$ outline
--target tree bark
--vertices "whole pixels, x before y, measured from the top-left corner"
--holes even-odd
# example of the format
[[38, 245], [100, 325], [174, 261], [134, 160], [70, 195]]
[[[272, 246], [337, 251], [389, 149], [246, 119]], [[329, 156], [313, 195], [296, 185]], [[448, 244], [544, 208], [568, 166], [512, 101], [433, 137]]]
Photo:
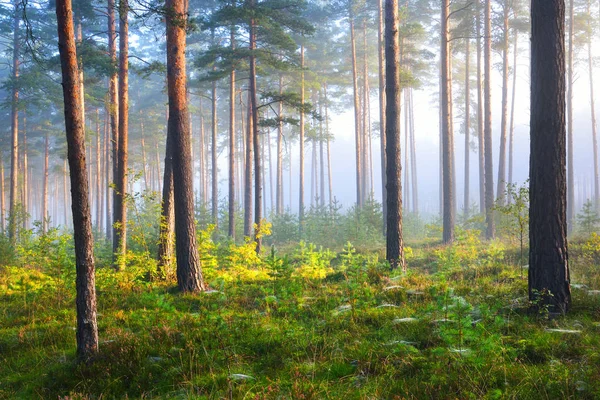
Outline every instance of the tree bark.
[[573, 95], [574, 73], [574, 0], [569, 0], [569, 36], [568, 40], [569, 44], [568, 59], [568, 80], [566, 104], [567, 110], [567, 119], [568, 123], [567, 128], [568, 154], [567, 158], [568, 168], [568, 176], [567, 183], [568, 187], [567, 212], [567, 224], [568, 232], [572, 232], [575, 206], [574, 177], [573, 122]]
[[[516, 92], [517, 71], [518, 53], [518, 33], [516, 29], [514, 29], [513, 68], [513, 80], [512, 84], [511, 105], [511, 111], [509, 133], [509, 151], [508, 174], [508, 183], [512, 185], [513, 184], [514, 146], [514, 128]], [[508, 198], [508, 202], [512, 201]]]
[[529, 235], [530, 241], [529, 264], [529, 299], [539, 306], [550, 305], [550, 311], [564, 313], [569, 309], [571, 301], [568, 256], [566, 216], [566, 182], [565, 81], [565, 68], [564, 25], [565, 9], [564, 0], [533, 0], [531, 6], [531, 116], [530, 124], [531, 146], [530, 169], [530, 220]]
[[384, 0], [378, 0], [378, 55], [379, 89], [379, 116], [380, 128], [379, 126], [380, 140], [381, 166], [382, 192], [383, 234], [386, 235], [387, 221], [387, 199], [386, 176], [386, 159], [385, 155], [386, 151], [386, 145], [385, 134], [386, 130], [385, 123], [386, 118], [385, 115], [385, 69], [384, 46], [384, 27], [383, 6]]
[[469, 218], [470, 204], [470, 192], [469, 194], [470, 184], [470, 39], [467, 37], [465, 45], [465, 122], [465, 149], [464, 194], [463, 206], [464, 208], [464, 217], [466, 221]]
[[191, 147], [189, 131], [189, 116], [186, 92], [186, 62], [185, 58], [186, 40], [187, 8], [184, 0], [167, 0], [166, 9], [170, 12], [166, 14], [167, 62], [167, 70], [169, 109], [168, 134], [172, 141], [172, 161], [175, 219], [177, 273], [178, 289], [183, 292], [197, 292], [206, 289], [203, 277], [197, 248], [194, 209], [193, 178], [191, 164]]
[[592, 48], [591, 47], [592, 43], [590, 19], [591, 19], [590, 1], [588, 0], [587, 3], [587, 15], [588, 13], [587, 24], [588, 39], [587, 41], [588, 63], [590, 91], [590, 107], [592, 131], [593, 148], [594, 170], [594, 203], [596, 211], [600, 209], [600, 176], [598, 160], [598, 151], [597, 128], [595, 106], [593, 68]]
[[455, 211], [455, 201], [453, 167], [453, 137], [451, 125], [452, 124], [450, 107], [451, 101], [450, 82], [450, 74], [449, 29], [448, 25], [449, 13], [449, 0], [443, 0], [442, 4], [441, 27], [441, 105], [442, 133], [443, 196], [443, 242], [447, 244], [453, 242], [454, 238]]
[[95, 274], [91, 217], [88, 193], [88, 184], [85, 155], [84, 125], [79, 88], [78, 67], [72, 15], [71, 0], [56, 0], [56, 11], [58, 26], [59, 48], [63, 85], [65, 121], [71, 184], [72, 202], [76, 264], [77, 352], [78, 358], [83, 361], [87, 361], [98, 352], [98, 332], [96, 310]]
[[509, 7], [508, 0], [505, 0], [503, 7], [503, 33], [504, 31], [502, 50], [503, 59], [502, 74], [502, 106], [501, 125], [500, 142], [499, 163], [497, 189], [497, 200], [500, 205], [505, 205], [506, 177], [506, 151], [508, 116], [508, 59], [509, 37], [509, 27], [508, 23], [509, 17]]
[[254, 127], [253, 114], [251, 108], [250, 90], [248, 93], [248, 98], [247, 105], [248, 109], [247, 114], [247, 128], [245, 138], [245, 165], [244, 188], [244, 237], [252, 237], [252, 196], [253, 192], [252, 183], [253, 171], [252, 173], [253, 159], [253, 135]]
[[212, 186], [211, 191], [212, 201], [211, 199], [212, 215], [212, 222], [218, 229], [218, 176], [217, 153], [217, 92], [216, 81], [212, 81], [211, 98], [211, 110], [212, 114], [211, 121], [211, 170], [212, 174], [211, 181]]
[[[235, 68], [235, 64], [232, 62], [230, 74], [230, 100], [229, 133], [229, 168], [228, 201], [228, 236], [235, 240], [235, 205], [236, 201], [235, 190], [236, 183], [235, 174], [235, 154], [236, 139], [235, 130], [236, 130], [235, 123], [235, 98], [236, 94], [235, 89], [235, 77], [236, 73]], [[231, 51], [234, 52], [235, 48], [235, 31], [233, 26], [230, 32], [230, 41]], [[233, 5], [235, 6], [235, 1], [233, 1]]]
[[117, 159], [118, 172], [115, 179], [116, 187], [116, 195], [114, 200], [115, 225], [113, 233], [113, 244], [114, 262], [115, 268], [119, 269], [123, 267], [121, 259], [125, 255], [127, 246], [127, 201], [126, 197], [127, 191], [128, 149], [128, 111], [129, 107], [128, 98], [128, 15], [129, 7], [128, 0], [120, 0], [119, 5], [119, 70], [118, 93], [118, 105], [119, 109], [118, 114], [119, 119], [118, 126], [118, 144]]
[[[253, 121], [251, 133], [254, 153], [254, 183], [255, 187], [254, 210], [254, 219], [255, 227], [254, 238], [256, 245], [256, 252], [260, 254], [262, 241], [261, 237], [262, 211], [263, 182], [262, 175], [261, 152], [258, 127], [257, 87], [256, 86], [256, 58], [255, 54], [256, 48], [256, 27], [254, 19], [250, 19], [250, 30], [249, 34], [250, 38], [249, 49], [250, 50], [249, 71], [250, 113], [251, 111]], [[251, 7], [254, 7], [254, 0], [251, 0]]]
[[484, 115], [483, 108], [484, 104], [483, 99], [481, 61], [482, 57], [481, 44], [481, 23], [480, 18], [481, 14], [480, 5], [480, 0], [476, 0], [476, 23], [477, 67], [477, 126], [478, 148], [479, 176], [479, 206], [481, 214], [485, 213], [486, 209], [485, 184], [485, 147], [484, 124]]
[[413, 203], [413, 211], [417, 216], [419, 213], [418, 190], [417, 172], [416, 151], [415, 134], [414, 111], [413, 94], [413, 90], [411, 87], [409, 90], [410, 108], [409, 106], [410, 118], [410, 128], [411, 162], [412, 195]]
[[402, 226], [402, 194], [401, 177], [402, 169], [400, 160], [401, 156], [400, 141], [400, 69], [397, 61], [399, 57], [399, 31], [398, 0], [386, 0], [385, 5], [385, 61], [386, 69], [385, 73], [386, 87], [386, 146], [387, 166], [386, 172], [387, 182], [387, 205], [388, 209], [386, 247], [386, 258], [392, 268], [406, 269], [404, 260]]
[[42, 206], [41, 216], [42, 224], [42, 232], [46, 234], [48, 227], [47, 225], [48, 221], [48, 188], [49, 166], [49, 136], [48, 132], [45, 133], [44, 148], [44, 168], [43, 173]]
[[361, 155], [362, 151], [360, 121], [360, 106], [358, 82], [356, 47], [354, 20], [354, 13], [352, 9], [352, 2], [350, 2], [349, 10], [349, 14], [351, 41], [351, 47], [353, 90], [354, 102], [355, 124], [355, 136], [356, 172], [356, 187], [357, 205], [360, 209], [363, 205], [363, 197], [362, 188], [363, 186], [362, 159]]
[[492, 124], [491, 101], [491, 0], [485, 0], [485, 29], [484, 52], [484, 141], [485, 173], [485, 196], [486, 218], [486, 239], [492, 239], [495, 235], [495, 225], [493, 209], [494, 201], [493, 167], [492, 148]]
[[20, 52], [19, 27], [20, 21], [20, 1], [16, 0], [14, 2], [13, 31], [13, 60], [12, 77], [13, 81], [11, 91], [11, 151], [11, 165], [10, 186], [8, 236], [14, 244], [16, 240], [16, 222], [17, 202], [18, 180], [18, 161], [19, 157], [18, 152], [19, 141], [18, 134], [19, 130], [18, 121], [19, 114], [18, 110], [19, 94], [18, 85], [20, 61]]
[[[112, 180], [115, 181], [118, 175], [118, 158], [119, 130], [118, 126], [119, 116], [117, 89], [118, 79], [116, 64], [117, 64], [116, 37], [115, 0], [108, 0], [108, 42], [109, 56], [113, 65], [113, 70], [109, 78], [109, 100], [108, 109], [110, 117], [110, 123], [112, 150]], [[111, 188], [112, 196], [112, 213], [108, 212], [110, 203], [107, 199], [107, 239], [110, 240], [113, 238], [113, 222], [117, 220], [117, 212], [115, 207], [117, 200], [117, 192]]]
[[[276, 186], [276, 215], [283, 215], [284, 205], [283, 175], [283, 120], [282, 122], [283, 114], [283, 103], [281, 100], [278, 104], [278, 117], [279, 119], [277, 129], [277, 163]], [[283, 75], [280, 74], [279, 79], [279, 94], [282, 95], [283, 91]]]
[[[300, 112], [299, 147], [299, 219], [299, 223], [300, 235], [302, 236], [304, 224], [304, 191], [305, 157], [304, 145], [305, 137], [305, 120], [304, 111], [302, 108]], [[300, 91], [301, 95], [301, 102], [303, 106], [305, 101], [304, 62], [304, 46], [302, 42], [300, 50], [301, 68], [301, 87]]]

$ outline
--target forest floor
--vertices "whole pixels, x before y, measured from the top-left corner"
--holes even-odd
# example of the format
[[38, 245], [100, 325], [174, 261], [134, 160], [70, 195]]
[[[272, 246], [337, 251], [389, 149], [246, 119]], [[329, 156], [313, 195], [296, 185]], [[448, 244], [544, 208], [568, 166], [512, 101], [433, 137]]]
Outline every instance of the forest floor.
[[151, 279], [146, 267], [135, 266], [120, 272], [101, 266], [97, 275], [100, 352], [92, 364], [75, 363], [74, 271], [31, 265], [0, 267], [0, 398], [38, 398], [93, 399], [127, 398], [340, 399], [428, 398], [519, 399], [600, 398], [600, 291], [600, 270], [595, 266], [573, 267], [573, 307], [566, 317], [528, 312], [526, 271], [506, 263], [516, 251], [493, 244], [469, 244], [468, 240], [450, 248], [416, 246], [408, 251], [408, 272], [390, 271], [378, 260], [381, 254], [356, 252], [350, 246], [336, 254], [305, 247], [288, 257], [268, 256], [253, 266], [241, 265], [225, 268], [219, 260], [205, 272], [212, 289], [202, 294], [177, 294], [174, 283]]

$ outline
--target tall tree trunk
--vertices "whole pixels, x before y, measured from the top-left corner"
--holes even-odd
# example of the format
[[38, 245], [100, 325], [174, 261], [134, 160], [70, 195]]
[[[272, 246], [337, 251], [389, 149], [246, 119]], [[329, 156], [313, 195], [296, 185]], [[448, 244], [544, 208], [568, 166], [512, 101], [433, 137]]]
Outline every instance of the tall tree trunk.
[[200, 188], [199, 188], [201, 203], [203, 207], [206, 206], [207, 200], [207, 170], [206, 166], [207, 162], [206, 157], [206, 140], [203, 111], [202, 102], [202, 98], [200, 97], [199, 107], [200, 121], [200, 127], [199, 150], [200, 172]]
[[470, 204], [470, 196], [469, 192], [470, 186], [470, 114], [470, 39], [467, 37], [465, 45], [465, 149], [464, 194], [463, 204], [465, 221], [469, 218]]
[[368, 142], [368, 99], [369, 95], [368, 76], [367, 47], [367, 38], [366, 21], [363, 17], [363, 87], [362, 96], [363, 100], [362, 115], [363, 122], [361, 131], [362, 137], [361, 136], [362, 150], [362, 165], [361, 169], [363, 172], [362, 185], [362, 197], [363, 205], [368, 197], [369, 181], [369, 156], [370, 158]]
[[529, 264], [529, 299], [540, 306], [549, 305], [550, 311], [564, 313], [569, 309], [571, 301], [568, 256], [566, 212], [566, 170], [565, 166], [566, 152], [565, 111], [565, 63], [564, 30], [565, 5], [564, 0], [533, 0], [531, 6], [531, 117], [530, 125], [531, 135], [530, 178], [530, 220], [529, 235], [530, 241]]
[[[69, 173], [67, 166], [67, 160], [65, 159], [63, 163], [63, 209], [64, 225], [66, 230], [68, 227], [68, 211], [67, 211], [69, 199], [67, 195], [68, 187], [67, 185], [68, 181], [67, 177]], [[58, 202], [57, 195], [55, 201]], [[54, 213], [55, 217], [58, 213]]]
[[[324, 149], [324, 138], [323, 123], [322, 119], [319, 119], [319, 148], [320, 170], [320, 192], [319, 196], [320, 200], [320, 206], [324, 208], [325, 200], [325, 170]], [[322, 115], [323, 111], [323, 98], [320, 94], [319, 99], [319, 115]]]
[[212, 198], [211, 202], [212, 210], [212, 221], [216, 228], [218, 225], [218, 176], [217, 153], [217, 92], [216, 81], [212, 81], [211, 99], [212, 105], [211, 109], [212, 113], [211, 122], [212, 127], [211, 128], [211, 173], [212, 171], [211, 181], [212, 187], [211, 192]]
[[5, 180], [4, 161], [2, 157], [1, 151], [0, 153], [0, 233], [5, 234], [5, 194]]
[[18, 135], [19, 130], [18, 121], [18, 111], [19, 93], [18, 86], [20, 62], [20, 42], [19, 35], [20, 13], [20, 1], [16, 0], [14, 2], [13, 31], [13, 62], [12, 77], [13, 81], [12, 85], [11, 104], [11, 164], [10, 187], [8, 235], [13, 243], [16, 241], [16, 222], [17, 202], [18, 180], [18, 162], [19, 158], [18, 151], [18, 144], [19, 140]]
[[397, 61], [399, 57], [399, 31], [398, 0], [386, 0], [385, 5], [385, 61], [386, 69], [385, 73], [386, 79], [386, 146], [387, 166], [386, 173], [388, 194], [387, 199], [388, 215], [387, 220], [386, 257], [392, 268], [398, 268], [405, 269], [402, 228], [402, 196], [401, 175], [400, 122], [400, 69]]
[[44, 162], [43, 179], [42, 210], [41, 212], [42, 232], [46, 233], [48, 229], [48, 188], [49, 166], [49, 136], [48, 132], [45, 133], [44, 148]]
[[118, 158], [118, 173], [115, 179], [117, 195], [115, 197], [114, 207], [115, 219], [115, 227], [113, 233], [113, 242], [114, 264], [117, 269], [123, 268], [121, 259], [126, 254], [127, 240], [126, 236], [127, 230], [127, 201], [126, 194], [127, 190], [128, 152], [128, 70], [129, 66], [128, 59], [128, 15], [129, 7], [128, 0], [120, 0], [119, 5], [119, 54], [118, 113], [119, 120], [118, 125], [118, 150], [117, 154]]
[[[304, 222], [304, 182], [305, 160], [304, 154], [305, 154], [304, 148], [305, 134], [305, 120], [304, 109], [302, 108], [300, 112], [299, 146], [299, 222], [300, 236], [303, 232]], [[305, 100], [304, 63], [304, 44], [302, 43], [300, 48], [301, 68], [301, 103], [304, 104]]]
[[254, 126], [253, 115], [251, 105], [250, 92], [248, 92], [248, 100], [247, 105], [248, 109], [247, 116], [247, 129], [245, 137], [245, 166], [244, 189], [244, 237], [252, 237], [252, 196], [253, 192], [252, 183], [253, 150], [252, 133], [254, 131], [253, 124]]
[[100, 158], [101, 152], [100, 153], [101, 144], [100, 119], [99, 108], [96, 108], [96, 141], [95, 152], [96, 150], [95, 159], [96, 164], [95, 168], [96, 172], [95, 181], [96, 188], [95, 193], [96, 202], [95, 200], [96, 209], [95, 207], [96, 215], [96, 219], [95, 217], [97, 231], [100, 232], [101, 226], [101, 180], [102, 173], [101, 172], [101, 160]]
[[[254, 19], [250, 19], [250, 30], [249, 34], [250, 38], [249, 47], [250, 52], [249, 69], [250, 112], [252, 115], [252, 121], [253, 121], [251, 133], [254, 153], [254, 183], [255, 187], [254, 212], [254, 221], [255, 227], [254, 238], [256, 245], [256, 252], [260, 254], [262, 239], [261, 240], [262, 210], [263, 182], [262, 177], [261, 152], [258, 127], [257, 87], [256, 78], [256, 58], [255, 54], [256, 48], [256, 27]], [[254, 0], [250, 0], [251, 8], [255, 5]]]
[[568, 59], [568, 79], [566, 104], [567, 110], [567, 148], [568, 152], [567, 159], [568, 169], [567, 188], [567, 221], [568, 233], [572, 232], [574, 221], [575, 198], [574, 187], [574, 152], [573, 148], [574, 144], [573, 139], [573, 95], [574, 73], [574, 0], [569, 0], [569, 36], [568, 40], [569, 44]]
[[104, 188], [104, 200], [105, 204], [104, 207], [106, 211], [104, 215], [105, 221], [105, 236], [108, 241], [110, 241], [112, 232], [111, 222], [112, 212], [110, 191], [111, 175], [111, 148], [110, 144], [111, 140], [111, 133], [110, 129], [111, 125], [110, 108], [105, 109], [107, 125], [105, 129], [105, 145], [104, 149], [105, 153], [104, 172], [105, 177]]
[[27, 119], [25, 110], [23, 117], [23, 130], [22, 128], [23, 136], [23, 149], [22, 153], [23, 161], [23, 166], [22, 171], [23, 171], [22, 202], [22, 226], [25, 231], [28, 227], [29, 201], [28, 196], [28, 192], [30, 184], [29, 182], [28, 165], [28, 158], [27, 135], [27, 128], [26, 123]]
[[416, 147], [415, 138], [414, 108], [413, 95], [413, 88], [409, 89], [410, 97], [410, 105], [409, 109], [410, 115], [410, 131], [411, 153], [411, 173], [412, 187], [413, 207], [413, 211], [417, 216], [419, 213], [418, 190], [417, 177]]
[[85, 156], [84, 125], [78, 81], [78, 68], [72, 16], [71, 0], [56, 0], [56, 11], [58, 23], [59, 51], [61, 60], [62, 82], [64, 98], [65, 122], [72, 193], [72, 205], [76, 262], [77, 354], [80, 360], [87, 361], [98, 352], [98, 331], [96, 313], [95, 271], [91, 217], [88, 193], [88, 185]]
[[[518, 53], [518, 33], [516, 29], [514, 29], [513, 68], [513, 80], [512, 84], [511, 105], [511, 110], [509, 132], [509, 148], [508, 175], [508, 183], [512, 185], [513, 183], [514, 148], [514, 129], [515, 111], [517, 71]], [[508, 202], [512, 201], [509, 197]]]
[[[113, 183], [118, 178], [118, 163], [119, 129], [118, 124], [119, 120], [118, 91], [117, 59], [116, 42], [115, 0], [108, 0], [108, 42], [109, 56], [114, 68], [109, 78], [109, 100], [108, 109], [110, 117], [110, 123], [112, 150], [112, 177]], [[115, 190], [111, 188], [112, 196], [112, 213], [108, 211], [111, 204], [107, 199], [107, 240], [114, 239], [113, 234], [113, 222], [117, 220], [117, 212], [116, 207], [118, 194]]]
[[[269, 178], [270, 200], [270, 214], [273, 214], [274, 204], [273, 178], [272, 167], [272, 161], [271, 136], [270, 131], [267, 130], [266, 135], [266, 139], [267, 143], [266, 143], [268, 150], [268, 156]], [[265, 208], [265, 214], [266, 212], [266, 206]]]
[[404, 170], [403, 205], [403, 209], [408, 212], [410, 212], [410, 196], [409, 173], [409, 167], [410, 163], [409, 156], [409, 134], [410, 130], [409, 125], [409, 108], [408, 89], [404, 88], [403, 93], [405, 107], [404, 120], [404, 165]]
[[[236, 201], [235, 190], [236, 183], [235, 174], [235, 154], [236, 156], [235, 147], [236, 143], [235, 126], [235, 94], [235, 65], [232, 62], [230, 74], [230, 100], [229, 133], [229, 164], [228, 207], [228, 236], [235, 239], [235, 205]], [[230, 41], [231, 51], [234, 52], [235, 48], [235, 30], [232, 26], [230, 33]], [[235, 0], [233, 0], [233, 5], [235, 8]]]
[[476, 0], [476, 26], [477, 64], [477, 126], [478, 148], [479, 176], [479, 203], [480, 213], [482, 214], [486, 212], [485, 179], [485, 146], [484, 123], [484, 107], [482, 81], [482, 71], [481, 64], [482, 56], [481, 33], [481, 23], [480, 18], [481, 14], [480, 3], [481, 0]]
[[441, 88], [442, 139], [443, 190], [443, 243], [450, 243], [454, 241], [455, 209], [455, 203], [453, 164], [453, 138], [450, 106], [451, 102], [451, 95], [450, 88], [451, 84], [449, 66], [450, 68], [449, 35], [449, 29], [448, 25], [449, 15], [449, 0], [443, 0], [442, 4], [441, 27], [441, 77], [442, 81]]
[[378, 59], [379, 93], [379, 122], [381, 165], [382, 192], [383, 234], [386, 235], [387, 221], [387, 199], [386, 166], [386, 129], [385, 122], [386, 118], [385, 113], [386, 108], [385, 101], [385, 70], [384, 47], [384, 27], [383, 6], [384, 0], [378, 0]]
[[140, 118], [141, 116], [140, 125], [140, 131], [141, 137], [140, 141], [142, 157], [142, 170], [145, 190], [148, 191], [149, 189], [149, 181], [150, 177], [149, 176], [147, 159], [146, 154], [145, 138], [144, 131], [144, 119], [142, 110], [140, 110]]
[[497, 189], [497, 198], [500, 205], [505, 205], [506, 177], [506, 148], [507, 136], [508, 114], [508, 60], [509, 38], [509, 27], [508, 23], [509, 17], [509, 7], [508, 0], [505, 0], [503, 7], [503, 46], [502, 53], [503, 57], [502, 76], [502, 108], [501, 125], [500, 142], [499, 163]]
[[357, 205], [360, 209], [363, 204], [363, 196], [362, 192], [363, 182], [362, 183], [363, 176], [361, 166], [362, 168], [362, 159], [361, 155], [362, 151], [361, 140], [360, 117], [360, 104], [358, 82], [356, 47], [354, 20], [354, 14], [351, 2], [350, 4], [349, 14], [351, 41], [351, 47], [353, 90], [354, 101], [355, 127], [356, 179], [356, 187]]
[[172, 141], [172, 162], [174, 197], [177, 270], [178, 289], [183, 292], [198, 292], [206, 288], [203, 278], [196, 240], [196, 230], [194, 210], [193, 178], [191, 164], [191, 147], [189, 131], [189, 116], [186, 92], [186, 62], [185, 58], [186, 38], [187, 10], [184, 0], [167, 0], [166, 7], [170, 12], [166, 15], [167, 63], [168, 96], [169, 104], [168, 134]]
[[491, 0], [485, 0], [485, 6], [484, 61], [484, 125], [485, 187], [486, 223], [487, 223], [486, 234], [486, 239], [492, 239], [495, 235], [495, 225], [493, 209], [494, 201], [493, 167], [492, 148], [492, 124], [491, 101]]
[[[328, 109], [328, 105], [327, 84], [325, 84], [324, 87], [325, 112], [325, 134], [327, 138], [327, 154], [328, 176], [328, 186], [329, 200], [330, 212], [332, 209], [333, 202], [332, 189], [332, 181], [331, 160], [330, 141], [329, 126]], [[386, 208], [387, 210], [387, 203]]]
[[[277, 163], [276, 186], [276, 215], [283, 215], [284, 205], [283, 176], [283, 120], [282, 122], [283, 114], [283, 101], [278, 101], [278, 115], [277, 138]], [[279, 94], [282, 95], [283, 91], [283, 75], [280, 74], [279, 79]]]
[[587, 12], [588, 16], [587, 23], [588, 38], [587, 43], [588, 61], [590, 96], [591, 123], [592, 127], [593, 150], [594, 164], [594, 203], [596, 211], [600, 209], [600, 177], [598, 159], [597, 128], [595, 106], [593, 70], [593, 62], [591, 45], [592, 41], [591, 34], [591, 26], [590, 21], [591, 17], [590, 2], [589, 0], [587, 2]]

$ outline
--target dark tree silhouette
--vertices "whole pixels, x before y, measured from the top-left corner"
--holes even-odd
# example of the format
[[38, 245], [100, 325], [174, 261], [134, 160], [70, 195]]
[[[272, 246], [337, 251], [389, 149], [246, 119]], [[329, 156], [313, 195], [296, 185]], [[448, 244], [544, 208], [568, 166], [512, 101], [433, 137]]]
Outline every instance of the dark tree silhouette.
[[531, 108], [530, 127], [531, 145], [530, 168], [530, 209], [529, 298], [537, 304], [550, 306], [553, 312], [566, 312], [571, 304], [568, 258], [566, 210], [566, 164], [565, 87], [565, 60], [564, 29], [565, 7], [564, 0], [533, 0], [531, 6]]

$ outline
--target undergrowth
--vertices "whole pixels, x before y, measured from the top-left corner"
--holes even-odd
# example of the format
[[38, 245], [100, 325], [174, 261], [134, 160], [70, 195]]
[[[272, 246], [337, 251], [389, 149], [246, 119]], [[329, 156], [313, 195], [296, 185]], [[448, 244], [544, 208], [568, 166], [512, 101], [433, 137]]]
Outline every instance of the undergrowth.
[[200, 235], [201, 258], [211, 291], [194, 295], [176, 293], [174, 282], [157, 279], [154, 265], [144, 254], [132, 253], [124, 270], [117, 273], [102, 260], [102, 245], [97, 276], [100, 352], [92, 364], [75, 363], [74, 268], [69, 238], [52, 231], [18, 249], [12, 265], [0, 267], [0, 398], [46, 398], [93, 399], [106, 398], [365, 399], [380, 398], [517, 399], [600, 398], [600, 297], [597, 293], [600, 272], [595, 265], [600, 246], [596, 236], [574, 247], [573, 267], [573, 309], [567, 316], [549, 319], [547, 314], [528, 314], [526, 283], [519, 265], [508, 265], [507, 255], [515, 250], [499, 242], [482, 244], [472, 231], [459, 232], [456, 245], [447, 248], [407, 247], [408, 274], [390, 270], [377, 252], [361, 252], [348, 242], [338, 254], [303, 241], [281, 254], [274, 248], [257, 258], [251, 244], [213, 244], [209, 230]]

